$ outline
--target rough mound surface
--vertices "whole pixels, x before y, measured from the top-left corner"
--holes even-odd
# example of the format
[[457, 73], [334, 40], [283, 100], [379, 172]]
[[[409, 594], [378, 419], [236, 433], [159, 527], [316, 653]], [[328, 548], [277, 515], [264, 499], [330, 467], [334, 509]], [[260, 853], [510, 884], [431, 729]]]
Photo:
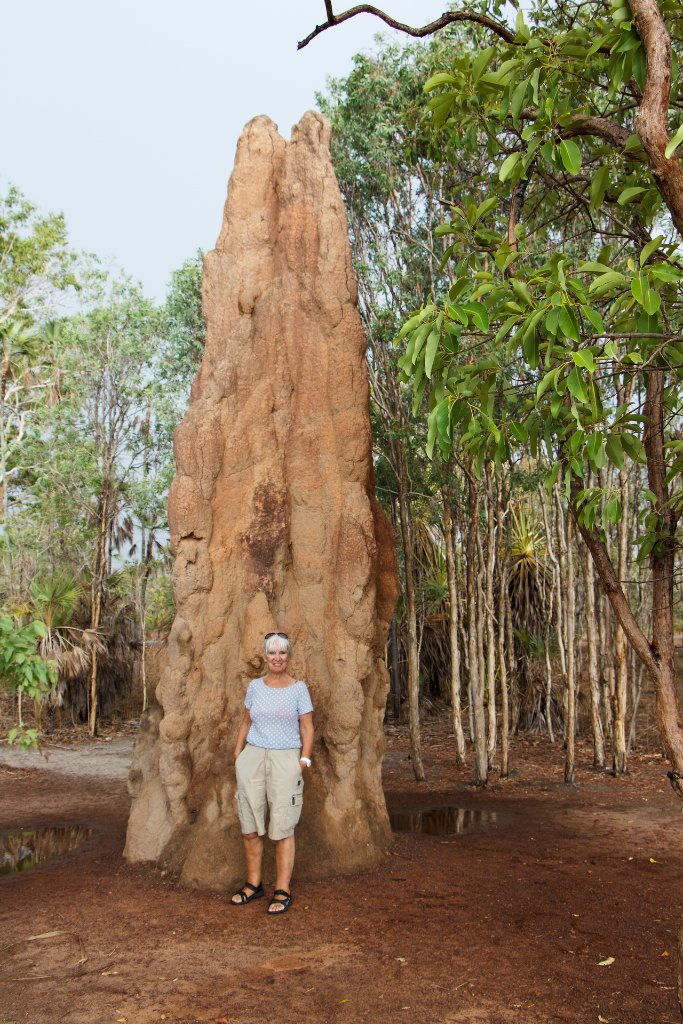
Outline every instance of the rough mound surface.
[[187, 413], [175, 436], [177, 471], [169, 502], [177, 613], [158, 690], [159, 705], [143, 722], [129, 782], [133, 798], [125, 851], [129, 861], [155, 860], [172, 868], [187, 884], [223, 888], [242, 878], [243, 869], [232, 751], [249, 679], [260, 674], [263, 633], [280, 627], [295, 642], [290, 672], [308, 682], [315, 706], [316, 742], [314, 768], [307, 776], [304, 813], [297, 835], [297, 872], [309, 879], [374, 865], [388, 844], [389, 827], [379, 773], [383, 751], [382, 724], [388, 681], [382, 657], [397, 591], [394, 546], [389, 524], [374, 497], [365, 347], [347, 237], [347, 223], [329, 154], [329, 126], [319, 114], [307, 113], [286, 142], [269, 119], [260, 116], [247, 125], [240, 139], [217, 246], [205, 259], [203, 304], [207, 328], [206, 349]]

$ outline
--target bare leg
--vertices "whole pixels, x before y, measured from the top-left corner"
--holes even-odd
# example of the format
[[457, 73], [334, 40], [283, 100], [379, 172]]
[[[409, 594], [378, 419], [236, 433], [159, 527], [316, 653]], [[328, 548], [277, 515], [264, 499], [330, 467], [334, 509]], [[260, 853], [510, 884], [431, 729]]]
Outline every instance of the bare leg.
[[[261, 882], [261, 869], [263, 850], [263, 838], [256, 833], [251, 833], [242, 835], [244, 848], [246, 867], [246, 880], [255, 887], [259, 886]], [[236, 894], [232, 899], [232, 903], [241, 903], [240, 897]]]
[[[283, 839], [275, 841], [276, 879], [275, 888], [283, 890], [289, 893], [295, 858], [295, 839], [293, 835]], [[269, 911], [278, 913], [283, 911], [282, 905], [270, 903]]]

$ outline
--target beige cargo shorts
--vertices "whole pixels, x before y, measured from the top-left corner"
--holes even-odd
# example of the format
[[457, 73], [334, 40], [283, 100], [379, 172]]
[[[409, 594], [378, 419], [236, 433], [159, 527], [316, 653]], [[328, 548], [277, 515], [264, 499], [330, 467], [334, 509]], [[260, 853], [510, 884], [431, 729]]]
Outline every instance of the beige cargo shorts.
[[266, 807], [269, 812], [268, 835], [271, 840], [280, 840], [293, 835], [302, 811], [304, 785], [299, 759], [300, 749], [267, 749], [247, 744], [238, 757], [235, 764], [238, 790], [236, 796], [242, 834], [258, 833], [261, 837], [266, 834]]

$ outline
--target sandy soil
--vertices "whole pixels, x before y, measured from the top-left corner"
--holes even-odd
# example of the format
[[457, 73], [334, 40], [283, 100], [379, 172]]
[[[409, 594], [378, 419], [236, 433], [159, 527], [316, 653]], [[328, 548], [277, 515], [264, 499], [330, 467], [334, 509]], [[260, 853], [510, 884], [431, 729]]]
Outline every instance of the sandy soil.
[[0, 878], [0, 1024], [155, 1024], [244, 1023], [315, 1024], [422, 1022], [445, 1024], [595, 1024], [680, 1024], [675, 993], [675, 935], [683, 910], [683, 817], [657, 754], [634, 755], [630, 776], [619, 779], [591, 771], [589, 752], [581, 746], [577, 786], [562, 785], [562, 751], [543, 740], [516, 742], [512, 776], [479, 792], [468, 786], [469, 772], [456, 767], [446, 723], [427, 726], [425, 747], [426, 785], [413, 782], [404, 730], [391, 729], [384, 781], [391, 810], [409, 811], [449, 805], [496, 814], [485, 826], [459, 836], [398, 835], [382, 867], [360, 876], [315, 883], [297, 879], [291, 911], [279, 920], [266, 919], [264, 900], [233, 909], [224, 895], [185, 890], [150, 866], [127, 866], [121, 857], [128, 803], [124, 778], [129, 740], [101, 741], [52, 752], [49, 760], [17, 761], [0, 748], [0, 830], [41, 825], [81, 824], [97, 829], [87, 844], [32, 871]]

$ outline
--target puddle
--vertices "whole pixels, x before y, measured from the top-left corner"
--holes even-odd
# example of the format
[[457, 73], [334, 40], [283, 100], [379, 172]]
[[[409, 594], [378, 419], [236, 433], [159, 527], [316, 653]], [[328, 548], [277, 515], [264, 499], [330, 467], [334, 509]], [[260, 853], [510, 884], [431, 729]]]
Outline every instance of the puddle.
[[55, 858], [77, 849], [95, 834], [95, 829], [74, 825], [39, 828], [31, 830], [16, 830], [0, 835], [0, 875], [27, 871]]
[[419, 833], [438, 836], [462, 834], [477, 830], [488, 825], [496, 825], [498, 821], [498, 813], [492, 811], [445, 806], [416, 812], [397, 812], [389, 815], [392, 830], [396, 832]]

